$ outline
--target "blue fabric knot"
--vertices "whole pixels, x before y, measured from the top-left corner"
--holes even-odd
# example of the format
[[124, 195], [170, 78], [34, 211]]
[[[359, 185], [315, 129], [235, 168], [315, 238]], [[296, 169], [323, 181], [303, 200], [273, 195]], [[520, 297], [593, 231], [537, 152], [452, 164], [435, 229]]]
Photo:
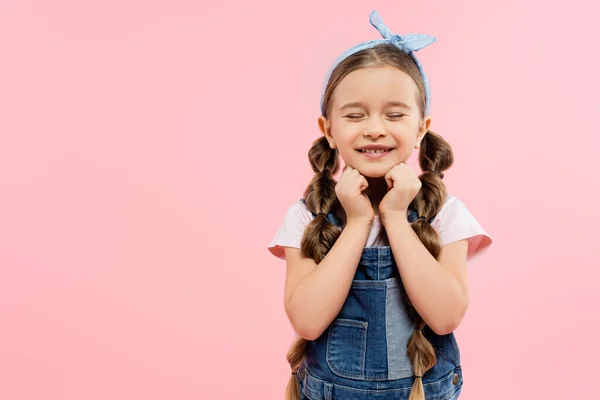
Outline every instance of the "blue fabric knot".
[[390, 43], [398, 48], [405, 53], [409, 53], [417, 51], [429, 45], [436, 40], [432, 37], [427, 35], [417, 34], [410, 34], [402, 36], [395, 34], [389, 38]]
[[410, 50], [405, 46], [406, 40], [404, 40], [402, 36], [395, 34], [389, 39], [389, 40], [391, 44], [398, 48], [404, 52], [408, 52]]
[[409, 34], [402, 36], [397, 34], [393, 34], [389, 28], [385, 24], [377, 12], [373, 10], [370, 15], [370, 23], [378, 30], [382, 37], [401, 50], [406, 53], [415, 52], [435, 42], [435, 37], [423, 34]]

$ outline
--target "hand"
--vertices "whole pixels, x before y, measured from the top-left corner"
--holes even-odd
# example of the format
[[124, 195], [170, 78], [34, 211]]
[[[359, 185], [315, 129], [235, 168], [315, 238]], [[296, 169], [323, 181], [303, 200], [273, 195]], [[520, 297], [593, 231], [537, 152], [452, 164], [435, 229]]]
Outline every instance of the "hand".
[[388, 186], [388, 192], [382, 200], [379, 206], [379, 211], [383, 222], [386, 216], [393, 214], [398, 214], [406, 217], [408, 207], [420, 190], [422, 185], [418, 177], [411, 168], [403, 162], [395, 166], [385, 175], [385, 179]]
[[363, 191], [368, 187], [368, 183], [365, 177], [360, 174], [357, 170], [347, 165], [343, 171], [339, 181], [337, 183], [335, 189], [337, 197], [345, 211], [348, 221], [353, 220], [365, 220], [372, 223], [374, 217], [374, 212], [369, 198]]

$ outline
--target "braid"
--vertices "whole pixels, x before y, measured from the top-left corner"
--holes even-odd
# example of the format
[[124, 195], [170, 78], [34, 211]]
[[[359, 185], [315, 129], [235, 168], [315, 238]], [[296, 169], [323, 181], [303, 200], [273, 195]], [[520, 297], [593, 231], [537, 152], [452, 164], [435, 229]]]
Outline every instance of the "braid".
[[[442, 180], [444, 171], [448, 169], [453, 163], [453, 154], [450, 145], [440, 136], [428, 130], [421, 144], [419, 161], [423, 172], [419, 177], [422, 183], [421, 189], [412, 202], [410, 207], [416, 211], [418, 215], [426, 217], [427, 221], [418, 219], [412, 223], [412, 228], [430, 253], [437, 259], [441, 250], [441, 242], [438, 234], [428, 222], [440, 211], [446, 199], [447, 194], [446, 187]], [[409, 316], [417, 328], [410, 337], [408, 343], [408, 356], [411, 361], [416, 378], [411, 389], [409, 400], [424, 400], [424, 389], [421, 377], [435, 365], [437, 359], [433, 347], [421, 331], [425, 323], [412, 304], [407, 296], [404, 297], [409, 307]]]
[[[323, 260], [341, 233], [341, 228], [330, 223], [326, 216], [329, 212], [338, 216], [343, 209], [340, 204], [335, 193], [336, 182], [332, 176], [339, 171], [338, 151], [330, 147], [324, 136], [314, 141], [308, 154], [310, 163], [315, 175], [304, 192], [304, 199], [308, 209], [317, 216], [306, 226], [301, 243], [301, 250], [304, 256], [311, 258], [318, 264]], [[293, 344], [287, 354], [287, 358], [293, 372], [297, 372], [302, 364], [308, 343], [307, 339], [298, 338]], [[296, 377], [292, 374], [286, 390], [286, 400], [299, 400], [301, 395]]]

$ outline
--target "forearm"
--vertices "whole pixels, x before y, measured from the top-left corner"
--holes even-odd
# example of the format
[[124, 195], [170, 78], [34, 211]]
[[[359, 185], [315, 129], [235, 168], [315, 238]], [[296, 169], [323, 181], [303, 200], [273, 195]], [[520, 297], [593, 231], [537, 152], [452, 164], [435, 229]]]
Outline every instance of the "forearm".
[[466, 310], [468, 302], [467, 295], [457, 279], [429, 253], [404, 216], [400, 215], [394, 215], [386, 221], [386, 225], [392, 227], [386, 230], [392, 251], [407, 293], [413, 305], [425, 322], [435, 332], [440, 335], [452, 332], [459, 324]]
[[295, 328], [304, 337], [308, 339], [317, 339], [337, 315], [341, 309], [346, 299], [371, 228], [371, 223], [366, 221], [349, 221], [328, 253], [312, 272], [299, 282], [290, 297], [289, 314], [293, 315]]

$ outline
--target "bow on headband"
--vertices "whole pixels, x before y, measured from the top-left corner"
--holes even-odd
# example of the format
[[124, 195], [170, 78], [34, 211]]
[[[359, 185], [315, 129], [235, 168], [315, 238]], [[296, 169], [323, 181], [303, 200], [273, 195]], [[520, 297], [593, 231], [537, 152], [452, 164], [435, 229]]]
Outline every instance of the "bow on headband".
[[321, 99], [321, 109], [322, 115], [325, 115], [324, 104], [324, 95], [326, 86], [333, 70], [339, 63], [349, 56], [359, 51], [374, 47], [380, 44], [387, 43], [391, 44], [403, 52], [410, 56], [417, 66], [423, 81], [425, 87], [426, 109], [426, 114], [429, 112], [430, 92], [428, 79], [420, 62], [414, 53], [435, 42], [435, 38], [431, 36], [422, 34], [411, 34], [403, 35], [393, 34], [389, 28], [384, 23], [382, 19], [374, 9], [370, 15], [370, 22], [379, 32], [383, 38], [379, 40], [373, 40], [361, 43], [345, 51], [335, 62], [331, 67], [325, 79]]
[[409, 34], [402, 36], [392, 33], [388, 27], [384, 23], [382, 19], [374, 9], [370, 15], [370, 23], [378, 30], [382, 37], [401, 50], [406, 53], [413, 51], [417, 51], [435, 42], [435, 38], [431, 36], [422, 34]]

